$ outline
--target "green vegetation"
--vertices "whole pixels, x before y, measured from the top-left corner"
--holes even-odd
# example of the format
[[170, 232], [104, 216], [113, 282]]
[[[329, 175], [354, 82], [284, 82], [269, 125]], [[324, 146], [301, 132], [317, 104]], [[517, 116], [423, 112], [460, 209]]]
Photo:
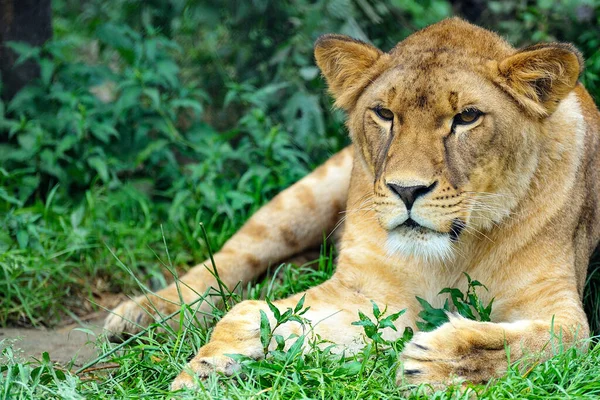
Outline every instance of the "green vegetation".
[[[443, 288], [438, 295], [449, 294], [451, 298], [446, 300], [441, 308], [432, 307], [427, 301], [419, 297], [417, 299], [423, 309], [418, 316], [423, 320], [416, 323], [418, 330], [427, 332], [431, 331], [449, 320], [448, 313], [454, 311], [464, 317], [472, 320], [487, 321], [491, 321], [490, 317], [492, 309], [493, 299], [485, 306], [479, 298], [476, 292], [478, 286], [488, 290], [483, 284], [476, 280], [472, 280], [468, 274], [464, 273], [467, 280], [467, 293], [462, 293], [458, 288]], [[449, 300], [453, 302], [451, 308]]]
[[[334, 399], [379, 398], [440, 399], [470, 399], [474, 393], [483, 398], [546, 399], [583, 398], [597, 398], [600, 394], [600, 384], [597, 379], [600, 363], [600, 344], [586, 354], [577, 349], [557, 350], [557, 355], [549, 361], [523, 371], [515, 364], [505, 376], [486, 385], [475, 385], [464, 388], [452, 387], [434, 393], [427, 385], [415, 388], [395, 384], [398, 355], [412, 336], [412, 331], [407, 328], [401, 338], [392, 342], [382, 339], [381, 330], [390, 327], [403, 311], [390, 315], [373, 304], [374, 321], [360, 312], [355, 323], [364, 328], [365, 347], [358, 355], [347, 357], [335, 353], [335, 347], [310, 336], [310, 325], [306, 326], [305, 334], [295, 337], [285, 338], [273, 333], [277, 325], [292, 320], [304, 323], [302, 316], [306, 309], [301, 299], [294, 308], [279, 314], [273, 327], [266, 319], [261, 322], [261, 341], [266, 344], [272, 338], [279, 344], [274, 350], [265, 350], [266, 358], [258, 361], [241, 356], [235, 357], [241, 365], [240, 375], [229, 378], [210, 377], [197, 391], [177, 392], [181, 398], [311, 398]], [[3, 349], [4, 363], [0, 368], [0, 393], [9, 398], [32, 398], [41, 397], [78, 399], [158, 397], [170, 395], [169, 384], [190, 357], [208, 338], [208, 332], [187, 320], [183, 320], [183, 329], [174, 332], [167, 324], [156, 324], [127, 342], [116, 347], [99, 338], [98, 346], [105, 353], [98, 363], [75, 370], [54, 365], [46, 353], [38, 363], [23, 363], [9, 346]], [[318, 269], [302, 266], [297, 276], [298, 266], [283, 265], [282, 281], [277, 284], [278, 295], [286, 295], [292, 291], [299, 278], [304, 284], [322, 281], [330, 272], [332, 257], [323, 254]], [[266, 280], [257, 284], [248, 297], [256, 298], [261, 292], [272, 298], [273, 282]], [[423, 315], [424, 322], [436, 326], [443, 322], [437, 321], [435, 316]], [[283, 339], [291, 339], [294, 343], [285, 351], [283, 347]], [[464, 299], [467, 295], [452, 289], [453, 293]], [[301, 351], [303, 344], [310, 349], [304, 356]], [[220, 292], [224, 299], [228, 299], [232, 293]], [[156, 333], [161, 325], [167, 332]], [[471, 313], [476, 310], [476, 306], [469, 306]]]
[[[582, 79], [596, 100], [600, 101], [600, 1], [491, 1], [483, 10], [445, 1], [324, 0], [224, 2], [220, 1], [54, 0], [54, 38], [41, 49], [17, 43], [11, 45], [22, 61], [30, 59], [40, 64], [41, 76], [8, 102], [0, 102], [0, 224], [0, 325], [54, 325], [98, 308], [108, 293], [140, 292], [134, 276], [154, 290], [172, 279], [166, 270], [182, 270], [209, 255], [200, 223], [207, 227], [209, 243], [218, 249], [249, 215], [281, 189], [293, 183], [347, 143], [342, 112], [331, 110], [331, 101], [312, 59], [312, 43], [321, 33], [338, 32], [371, 41], [386, 51], [413, 31], [460, 11], [521, 46], [544, 40], [572, 41], [586, 56], [586, 70]], [[0, 397], [124, 398], [167, 393], [168, 384], [187, 359], [207, 338], [210, 330], [190, 326], [184, 331], [159, 333], [153, 327], [103, 361], [119, 367], [77, 374], [52, 364], [46, 356], [37, 363], [23, 363], [4, 339], [0, 379]], [[379, 398], [404, 394], [395, 384], [396, 357], [404, 342], [382, 343], [376, 334], [390, 316], [382, 312], [375, 322], [356, 317], [364, 327], [368, 345], [362, 354], [350, 359], [335, 358], [327, 347], [303, 356], [291, 350], [244, 367], [248, 379], [232, 378], [222, 385], [211, 379], [198, 397], [248, 398], [252, 393], [259, 397]], [[505, 378], [474, 390], [489, 398], [535, 398], [596, 397], [600, 395], [600, 347], [584, 355], [574, 348], [522, 375], [515, 367]], [[231, 295], [231, 299], [286, 296], [325, 280], [333, 271], [331, 250], [327, 249], [314, 266], [279, 268], [278, 282], [264, 281]], [[600, 332], [600, 267], [593, 261], [585, 298], [587, 310], [596, 333]], [[454, 305], [482, 318], [487, 308], [475, 298], [448, 291]], [[469, 398], [451, 388], [434, 398]], [[440, 324], [428, 317], [425, 305], [423, 323]], [[427, 393], [412, 392], [413, 398], [430, 398]], [[98, 344], [106, 353], [112, 346], [100, 340]]]

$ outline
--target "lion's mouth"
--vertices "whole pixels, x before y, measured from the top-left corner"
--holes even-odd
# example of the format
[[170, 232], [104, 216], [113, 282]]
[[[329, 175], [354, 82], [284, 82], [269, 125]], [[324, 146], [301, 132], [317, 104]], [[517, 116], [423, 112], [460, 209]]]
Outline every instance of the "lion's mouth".
[[399, 225], [399, 227], [404, 226], [408, 228], [417, 228], [422, 227], [426, 229], [430, 229], [424, 227], [409, 217], [405, 222]]
[[419, 223], [410, 217], [402, 223], [396, 226], [393, 230], [400, 231], [411, 231], [421, 233], [444, 233], [423, 225]]
[[448, 232], [444, 232], [422, 225], [410, 217], [408, 219], [394, 228], [394, 230], [400, 230], [404, 229], [424, 233], [430, 233], [445, 234], [449, 236], [452, 241], [457, 241], [465, 226], [464, 222], [457, 218], [453, 220], [450, 230]]

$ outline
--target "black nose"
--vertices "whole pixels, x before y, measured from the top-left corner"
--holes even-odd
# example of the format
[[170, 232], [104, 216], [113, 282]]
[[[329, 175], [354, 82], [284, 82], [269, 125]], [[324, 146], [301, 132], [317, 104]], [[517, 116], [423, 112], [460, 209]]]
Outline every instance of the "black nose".
[[435, 182], [428, 186], [423, 185], [411, 186], [402, 186], [397, 184], [391, 183], [387, 184], [391, 191], [395, 193], [399, 196], [406, 206], [409, 211], [415, 202], [419, 197], [424, 195], [432, 190], [435, 186], [437, 182]]

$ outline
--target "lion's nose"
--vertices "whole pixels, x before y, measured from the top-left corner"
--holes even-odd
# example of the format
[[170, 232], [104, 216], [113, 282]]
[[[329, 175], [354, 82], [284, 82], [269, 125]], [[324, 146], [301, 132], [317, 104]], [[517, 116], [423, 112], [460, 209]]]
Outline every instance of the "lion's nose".
[[398, 195], [405, 205], [408, 211], [410, 210], [417, 199], [431, 191], [436, 186], [437, 182], [435, 182], [428, 186], [424, 185], [410, 186], [404, 186], [392, 183], [387, 184], [391, 191]]

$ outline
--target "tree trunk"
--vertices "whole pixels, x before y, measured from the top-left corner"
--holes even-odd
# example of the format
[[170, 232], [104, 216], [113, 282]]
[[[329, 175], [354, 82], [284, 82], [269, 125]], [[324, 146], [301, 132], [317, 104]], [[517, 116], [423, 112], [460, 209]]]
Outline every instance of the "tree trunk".
[[9, 100], [24, 86], [39, 75], [39, 66], [33, 61], [28, 61], [17, 66], [13, 67], [18, 55], [6, 46], [6, 42], [13, 41], [25, 42], [33, 46], [40, 46], [52, 37], [51, 10], [51, 0], [0, 0], [0, 71], [2, 83], [2, 89], [1, 96], [3, 100]]

